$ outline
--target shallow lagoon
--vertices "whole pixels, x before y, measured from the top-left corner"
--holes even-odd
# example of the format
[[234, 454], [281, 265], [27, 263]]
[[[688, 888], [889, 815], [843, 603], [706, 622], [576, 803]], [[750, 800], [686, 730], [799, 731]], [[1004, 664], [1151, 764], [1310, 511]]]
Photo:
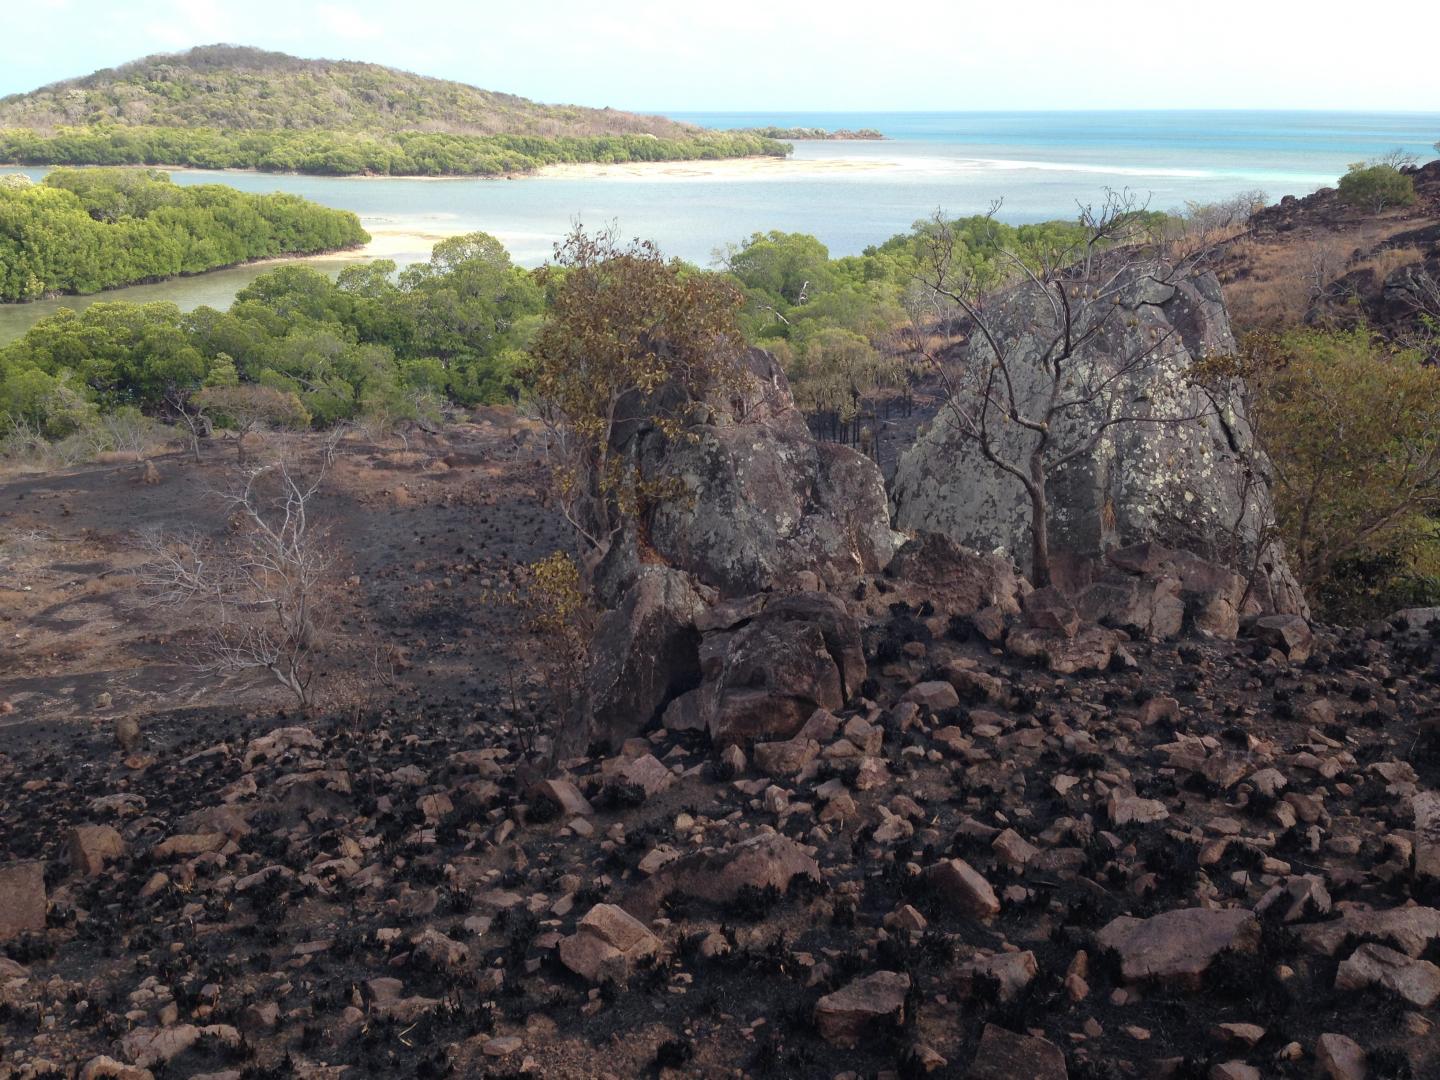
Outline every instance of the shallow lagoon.
[[[335, 178], [251, 173], [175, 172], [177, 183], [221, 182], [252, 191], [282, 190], [358, 213], [376, 240], [367, 254], [407, 262], [424, 258], [436, 238], [479, 229], [497, 235], [521, 264], [538, 265], [572, 223], [615, 224], [623, 234], [654, 239], [669, 254], [708, 264], [716, 248], [768, 229], [813, 233], [840, 256], [884, 240], [940, 207], [953, 214], [978, 213], [1003, 198], [1000, 217], [1013, 223], [1073, 216], [1078, 202], [1098, 200], [1106, 187], [1130, 188], [1161, 210], [1259, 188], [1274, 199], [1332, 183], [1347, 163], [1401, 148], [1428, 158], [1440, 133], [1438, 114], [1186, 112], [1106, 113], [674, 114], [713, 127], [768, 125], [877, 128], [892, 137], [880, 142], [799, 142], [789, 163], [678, 163], [646, 167], [582, 167], [557, 170], [557, 174], [512, 180]], [[83, 297], [0, 307], [0, 342], [11, 340], [44, 314], [101, 300], [170, 300], [187, 309], [203, 304], [222, 306], [267, 266], [256, 265]], [[332, 272], [358, 255], [300, 260]]]

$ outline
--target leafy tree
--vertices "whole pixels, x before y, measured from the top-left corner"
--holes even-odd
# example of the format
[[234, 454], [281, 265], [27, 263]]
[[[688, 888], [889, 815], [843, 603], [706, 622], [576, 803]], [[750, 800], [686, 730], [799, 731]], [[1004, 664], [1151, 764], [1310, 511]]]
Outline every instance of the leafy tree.
[[556, 475], [569, 520], [587, 546], [603, 554], [626, 519], [672, 493], [639, 476], [634, 465], [619, 454], [621, 428], [645, 419], [666, 435], [679, 435], [693, 401], [706, 391], [739, 379], [738, 356], [744, 344], [735, 320], [743, 299], [733, 284], [720, 276], [695, 272], [676, 261], [666, 261], [652, 243], [638, 241], [622, 246], [611, 233], [589, 234], [578, 228], [556, 250], [554, 263], [538, 272], [541, 286], [553, 285], [549, 310], [531, 348], [530, 389], [551, 432], [558, 457]]

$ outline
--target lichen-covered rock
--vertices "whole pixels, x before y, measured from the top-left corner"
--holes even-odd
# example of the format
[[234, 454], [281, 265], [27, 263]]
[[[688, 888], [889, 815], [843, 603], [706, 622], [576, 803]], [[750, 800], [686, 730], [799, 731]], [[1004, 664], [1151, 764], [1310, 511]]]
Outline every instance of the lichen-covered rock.
[[[1303, 601], [1280, 548], [1267, 539], [1273, 515], [1268, 492], [1246, 484], [1246, 458], [1259, 455], [1246, 417], [1231, 410], [1216, 412], [1204, 392], [1185, 378], [1196, 359], [1233, 352], [1235, 345], [1217, 279], [1209, 272], [1195, 273], [1165, 285], [1136, 272], [1120, 293], [1121, 316], [1110, 319], [1077, 357], [1077, 366], [1120, 381], [1119, 395], [1138, 402], [1145, 422], [1123, 423], [1049, 477], [1051, 551], [1095, 558], [1114, 547], [1155, 539], [1211, 557], [1228, 551], [1232, 534], [1242, 542], [1236, 565], [1258, 564], [1256, 594], [1264, 610], [1303, 611]], [[892, 485], [896, 528], [943, 533], [965, 546], [1011, 554], [1028, 571], [1030, 555], [1030, 503], [1019, 481], [986, 462], [975, 444], [962, 436], [952, 415], [942, 410], [931, 429], [901, 459]], [[1014, 290], [995, 305], [997, 334], [1008, 343], [1013, 387], [1022, 404], [1046, 391], [1048, 383], [1039, 366], [1050, 318], [1047, 298], [1028, 285]], [[1078, 408], [1052, 427], [1052, 442], [1062, 447], [1082, 447], [1096, 426], [1100, 414]], [[1033, 434], [1011, 424], [1000, 437], [1003, 458], [1024, 461]], [[975, 364], [991, 360], [982, 336], [976, 334], [964, 359]], [[1164, 351], [1153, 363], [1125, 368], [1129, 359], [1147, 348]]]

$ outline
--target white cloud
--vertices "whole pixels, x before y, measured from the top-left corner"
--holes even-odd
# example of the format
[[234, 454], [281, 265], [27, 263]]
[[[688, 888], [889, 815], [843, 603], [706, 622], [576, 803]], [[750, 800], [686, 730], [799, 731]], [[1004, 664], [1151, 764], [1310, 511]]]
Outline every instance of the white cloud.
[[332, 33], [349, 40], [372, 40], [380, 38], [384, 33], [384, 28], [377, 22], [366, 17], [351, 7], [338, 4], [322, 4], [317, 8], [316, 15], [322, 27]]
[[162, 48], [178, 48], [222, 42], [235, 42], [240, 28], [232, 14], [217, 0], [169, 0], [168, 11], [146, 25], [146, 33]]

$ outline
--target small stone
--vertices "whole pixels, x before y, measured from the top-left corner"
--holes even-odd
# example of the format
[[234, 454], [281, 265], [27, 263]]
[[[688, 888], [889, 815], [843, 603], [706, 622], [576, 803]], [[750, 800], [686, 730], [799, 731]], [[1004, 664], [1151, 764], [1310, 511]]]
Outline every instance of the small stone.
[[1000, 912], [1000, 901], [986, 878], [963, 860], [957, 858], [944, 861], [929, 868], [926, 876], [944, 900], [966, 914], [983, 921], [993, 917]]
[[1367, 1080], [1366, 1053], [1355, 1041], [1342, 1034], [1325, 1033], [1317, 1040], [1315, 1054], [1317, 1062], [1328, 1080]]
[[517, 1036], [503, 1036], [490, 1039], [483, 1045], [483, 1052], [486, 1056], [495, 1057], [504, 1057], [519, 1051], [523, 1046], [523, 1041]]
[[929, 710], [933, 713], [957, 707], [959, 703], [959, 697], [955, 689], [949, 682], [937, 680], [918, 684], [912, 688], [902, 697], [902, 701], [913, 702]]
[[1112, 792], [1108, 801], [1107, 810], [1112, 825], [1119, 826], [1130, 824], [1149, 824], [1164, 820], [1170, 816], [1164, 801], [1141, 798], [1136, 796], [1119, 792]]

